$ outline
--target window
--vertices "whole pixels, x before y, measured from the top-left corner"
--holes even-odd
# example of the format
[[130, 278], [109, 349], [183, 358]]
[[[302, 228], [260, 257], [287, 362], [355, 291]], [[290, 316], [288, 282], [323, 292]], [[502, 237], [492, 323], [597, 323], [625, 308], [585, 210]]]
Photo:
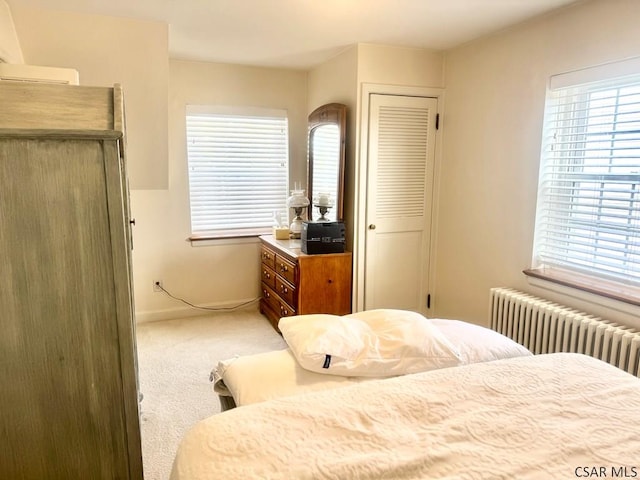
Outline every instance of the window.
[[640, 73], [571, 84], [571, 76], [560, 76], [555, 83], [560, 84], [554, 88], [554, 78], [547, 97], [534, 249], [534, 267], [566, 278], [581, 279], [592, 285], [613, 284], [639, 292], [640, 282]]
[[269, 232], [273, 224], [274, 212], [286, 209], [288, 174], [288, 124], [286, 112], [280, 110], [219, 108], [188, 106], [186, 120], [192, 239], [256, 235]]

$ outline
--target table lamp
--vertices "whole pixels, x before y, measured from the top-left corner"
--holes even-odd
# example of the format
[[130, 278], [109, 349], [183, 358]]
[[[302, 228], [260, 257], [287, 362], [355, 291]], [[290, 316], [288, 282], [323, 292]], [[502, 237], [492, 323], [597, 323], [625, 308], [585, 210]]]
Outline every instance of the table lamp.
[[290, 225], [291, 238], [298, 239], [301, 237], [302, 225], [302, 217], [301, 219], [302, 210], [310, 204], [309, 199], [304, 194], [304, 190], [292, 190], [291, 195], [287, 200], [287, 206], [293, 209], [295, 215], [291, 224]]

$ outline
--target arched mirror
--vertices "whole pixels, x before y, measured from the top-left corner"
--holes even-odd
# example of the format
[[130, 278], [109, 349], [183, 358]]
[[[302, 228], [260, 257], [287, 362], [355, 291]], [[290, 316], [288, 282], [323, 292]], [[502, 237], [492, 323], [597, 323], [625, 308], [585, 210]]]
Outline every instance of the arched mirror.
[[311, 201], [309, 208], [309, 218], [315, 221], [343, 221], [343, 202], [344, 180], [346, 113], [346, 106], [338, 103], [331, 103], [317, 108], [308, 116], [308, 194]]

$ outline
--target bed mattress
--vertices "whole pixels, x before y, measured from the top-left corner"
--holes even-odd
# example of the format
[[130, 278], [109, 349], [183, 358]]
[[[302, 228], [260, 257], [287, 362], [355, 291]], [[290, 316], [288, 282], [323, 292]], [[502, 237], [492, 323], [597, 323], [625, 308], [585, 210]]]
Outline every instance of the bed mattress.
[[[233, 407], [247, 405], [284, 396], [340, 387], [375, 379], [375, 377], [349, 376], [323, 374], [307, 370], [299, 364], [290, 349], [285, 349], [252, 355], [238, 357], [219, 362], [212, 374], [214, 390], [220, 397], [221, 406], [223, 411]], [[490, 329], [458, 320], [430, 319], [430, 323], [437, 328], [460, 353], [460, 357], [456, 364], [466, 364], [512, 357], [532, 355], [527, 349], [508, 338]]]

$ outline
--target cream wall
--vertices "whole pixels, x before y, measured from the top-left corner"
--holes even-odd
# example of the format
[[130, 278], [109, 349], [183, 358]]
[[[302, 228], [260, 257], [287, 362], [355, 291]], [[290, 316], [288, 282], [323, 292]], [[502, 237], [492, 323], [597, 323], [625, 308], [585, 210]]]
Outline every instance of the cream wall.
[[358, 49], [358, 84], [367, 83], [408, 86], [431, 87], [443, 87], [443, 53], [427, 49], [365, 44], [359, 44]]
[[[463, 319], [484, 324], [488, 315], [489, 288], [495, 286], [511, 286], [623, 321], [634, 321], [633, 315], [624, 315], [608, 307], [593, 306], [531, 286], [521, 272], [530, 266], [533, 237], [542, 124], [546, 83], [550, 75], [599, 64], [640, 54], [640, 29], [636, 26], [640, 13], [640, 2], [633, 0], [597, 0], [576, 5], [554, 14], [446, 52], [445, 76], [447, 103], [443, 120], [444, 144], [441, 178], [435, 305], [437, 316]], [[635, 322], [640, 314], [636, 309]]]
[[[528, 284], [521, 272], [530, 262], [545, 85], [551, 74], [640, 54], [640, 33], [634, 24], [640, 13], [640, 2], [633, 0], [598, 0], [587, 2], [446, 52], [357, 44], [309, 73], [167, 60], [168, 27], [164, 24], [119, 18], [55, 12], [17, 6], [8, 0], [26, 63], [79, 69], [81, 84], [124, 85], [127, 114], [129, 167], [133, 212], [137, 222], [134, 232], [134, 276], [138, 319], [152, 319], [197, 312], [152, 291], [152, 281], [160, 278], [168, 289], [197, 303], [223, 305], [251, 299], [258, 295], [257, 248], [256, 243], [192, 247], [187, 241], [189, 225], [184, 138], [184, 106], [187, 102], [260, 105], [290, 110], [292, 167], [290, 181], [306, 182], [306, 115], [320, 104], [336, 101], [349, 105], [349, 120], [346, 215], [353, 223], [356, 188], [356, 166], [359, 161], [360, 96], [363, 83], [446, 88], [447, 103], [443, 118], [444, 144], [442, 150], [437, 232], [435, 315], [486, 323], [489, 287], [507, 285], [550, 296]], [[571, 298], [557, 298], [571, 304]], [[601, 310], [611, 318], [610, 310]]]
[[357, 196], [361, 192], [357, 189], [358, 167], [360, 163], [366, 164], [366, 160], [359, 159], [360, 121], [362, 84], [366, 83], [398, 86], [443, 87], [443, 53], [425, 49], [368, 44], [359, 44], [348, 48], [335, 57], [310, 71], [308, 95], [309, 101], [309, 112], [323, 104], [334, 102], [342, 103], [348, 106], [347, 125], [345, 183], [345, 222], [347, 230], [347, 248], [353, 251]]
[[363, 207], [366, 203], [366, 180], [367, 159], [360, 155], [361, 128], [366, 128], [366, 122], [360, 117], [363, 110], [363, 89], [365, 85], [385, 85], [376, 90], [380, 93], [391, 93], [391, 89], [397, 93], [397, 87], [436, 88], [443, 88], [443, 54], [432, 50], [368, 44], [359, 44], [347, 49], [339, 55], [309, 72], [309, 111], [324, 103], [339, 102], [348, 106], [346, 153], [345, 182], [345, 222], [347, 233], [347, 248], [353, 252], [353, 292], [352, 303], [355, 310], [361, 309], [364, 287], [365, 266], [364, 262], [364, 231], [366, 223]]
[[307, 108], [309, 113], [325, 103], [342, 103], [351, 108], [355, 107], [357, 88], [358, 62], [358, 46], [354, 45], [322, 64], [310, 70], [308, 74], [308, 103]]
[[166, 188], [168, 179], [167, 132], [168, 52], [168, 25], [157, 22], [148, 22], [114, 17], [80, 14], [21, 7], [9, 0], [15, 26], [26, 64], [73, 68], [79, 71], [81, 85], [111, 86], [115, 83], [121, 83], [124, 91], [128, 140], [128, 171], [131, 189]]
[[165, 288], [178, 296], [200, 305], [227, 306], [255, 299], [259, 296], [259, 245], [255, 239], [247, 243], [234, 241], [212, 243], [202, 246], [193, 246], [186, 240], [190, 235], [190, 227], [186, 141], [185, 108], [187, 104], [203, 105], [255, 106], [288, 110], [290, 143], [290, 182], [306, 182], [306, 162], [307, 74], [301, 71], [273, 69], [170, 60], [169, 118], [169, 189], [154, 191], [132, 191], [132, 207], [136, 216], [134, 260], [133, 266], [138, 321], [185, 316], [204, 312], [190, 309], [152, 290], [153, 279], [161, 279]]
[[341, 103], [347, 106], [347, 122], [345, 142], [345, 154], [344, 191], [343, 209], [347, 241], [346, 248], [352, 251], [353, 225], [353, 215], [354, 181], [355, 177], [354, 166], [357, 127], [356, 126], [357, 96], [358, 54], [358, 48], [355, 44], [333, 58], [310, 71], [308, 75], [308, 112], [310, 113], [321, 105], [332, 103]]
[[0, 62], [20, 64], [24, 63], [24, 59], [15, 28], [11, 11], [5, 0], [0, 0]]
[[10, 2], [11, 11], [26, 64], [76, 68], [79, 72], [81, 84], [104, 86], [120, 83], [124, 88], [128, 139], [127, 146], [132, 216], [137, 220], [133, 232], [133, 273], [137, 320], [142, 321], [205, 313], [191, 308], [152, 290], [153, 280], [161, 280], [167, 289], [193, 303], [214, 306], [225, 306], [256, 299], [259, 293], [258, 242], [221, 244], [194, 247], [186, 240], [190, 233], [187, 181], [184, 113], [186, 103], [211, 103], [227, 105], [248, 105], [287, 109], [289, 114], [291, 167], [290, 182], [306, 182], [307, 76], [306, 72], [175, 61], [168, 62], [168, 25], [160, 23], [21, 7]]
[[[367, 204], [367, 190], [369, 181], [366, 132], [368, 122], [369, 102], [368, 95], [372, 93], [397, 95], [438, 96], [438, 110], [442, 111], [444, 98], [443, 88], [443, 54], [433, 50], [364, 44], [359, 46], [358, 67], [358, 106], [356, 116], [356, 129], [358, 133], [354, 168], [356, 173], [354, 200], [354, 228], [353, 309], [360, 310], [366, 308], [365, 296], [368, 266], [366, 262], [366, 231], [368, 223], [366, 216]], [[424, 280], [430, 294], [434, 283], [433, 254], [437, 246], [433, 237], [437, 229], [437, 211], [439, 166], [441, 159], [441, 135], [436, 133], [435, 152], [433, 206], [429, 252], [423, 257], [430, 262], [425, 270], [427, 276]], [[404, 247], [398, 244], [399, 249]]]

